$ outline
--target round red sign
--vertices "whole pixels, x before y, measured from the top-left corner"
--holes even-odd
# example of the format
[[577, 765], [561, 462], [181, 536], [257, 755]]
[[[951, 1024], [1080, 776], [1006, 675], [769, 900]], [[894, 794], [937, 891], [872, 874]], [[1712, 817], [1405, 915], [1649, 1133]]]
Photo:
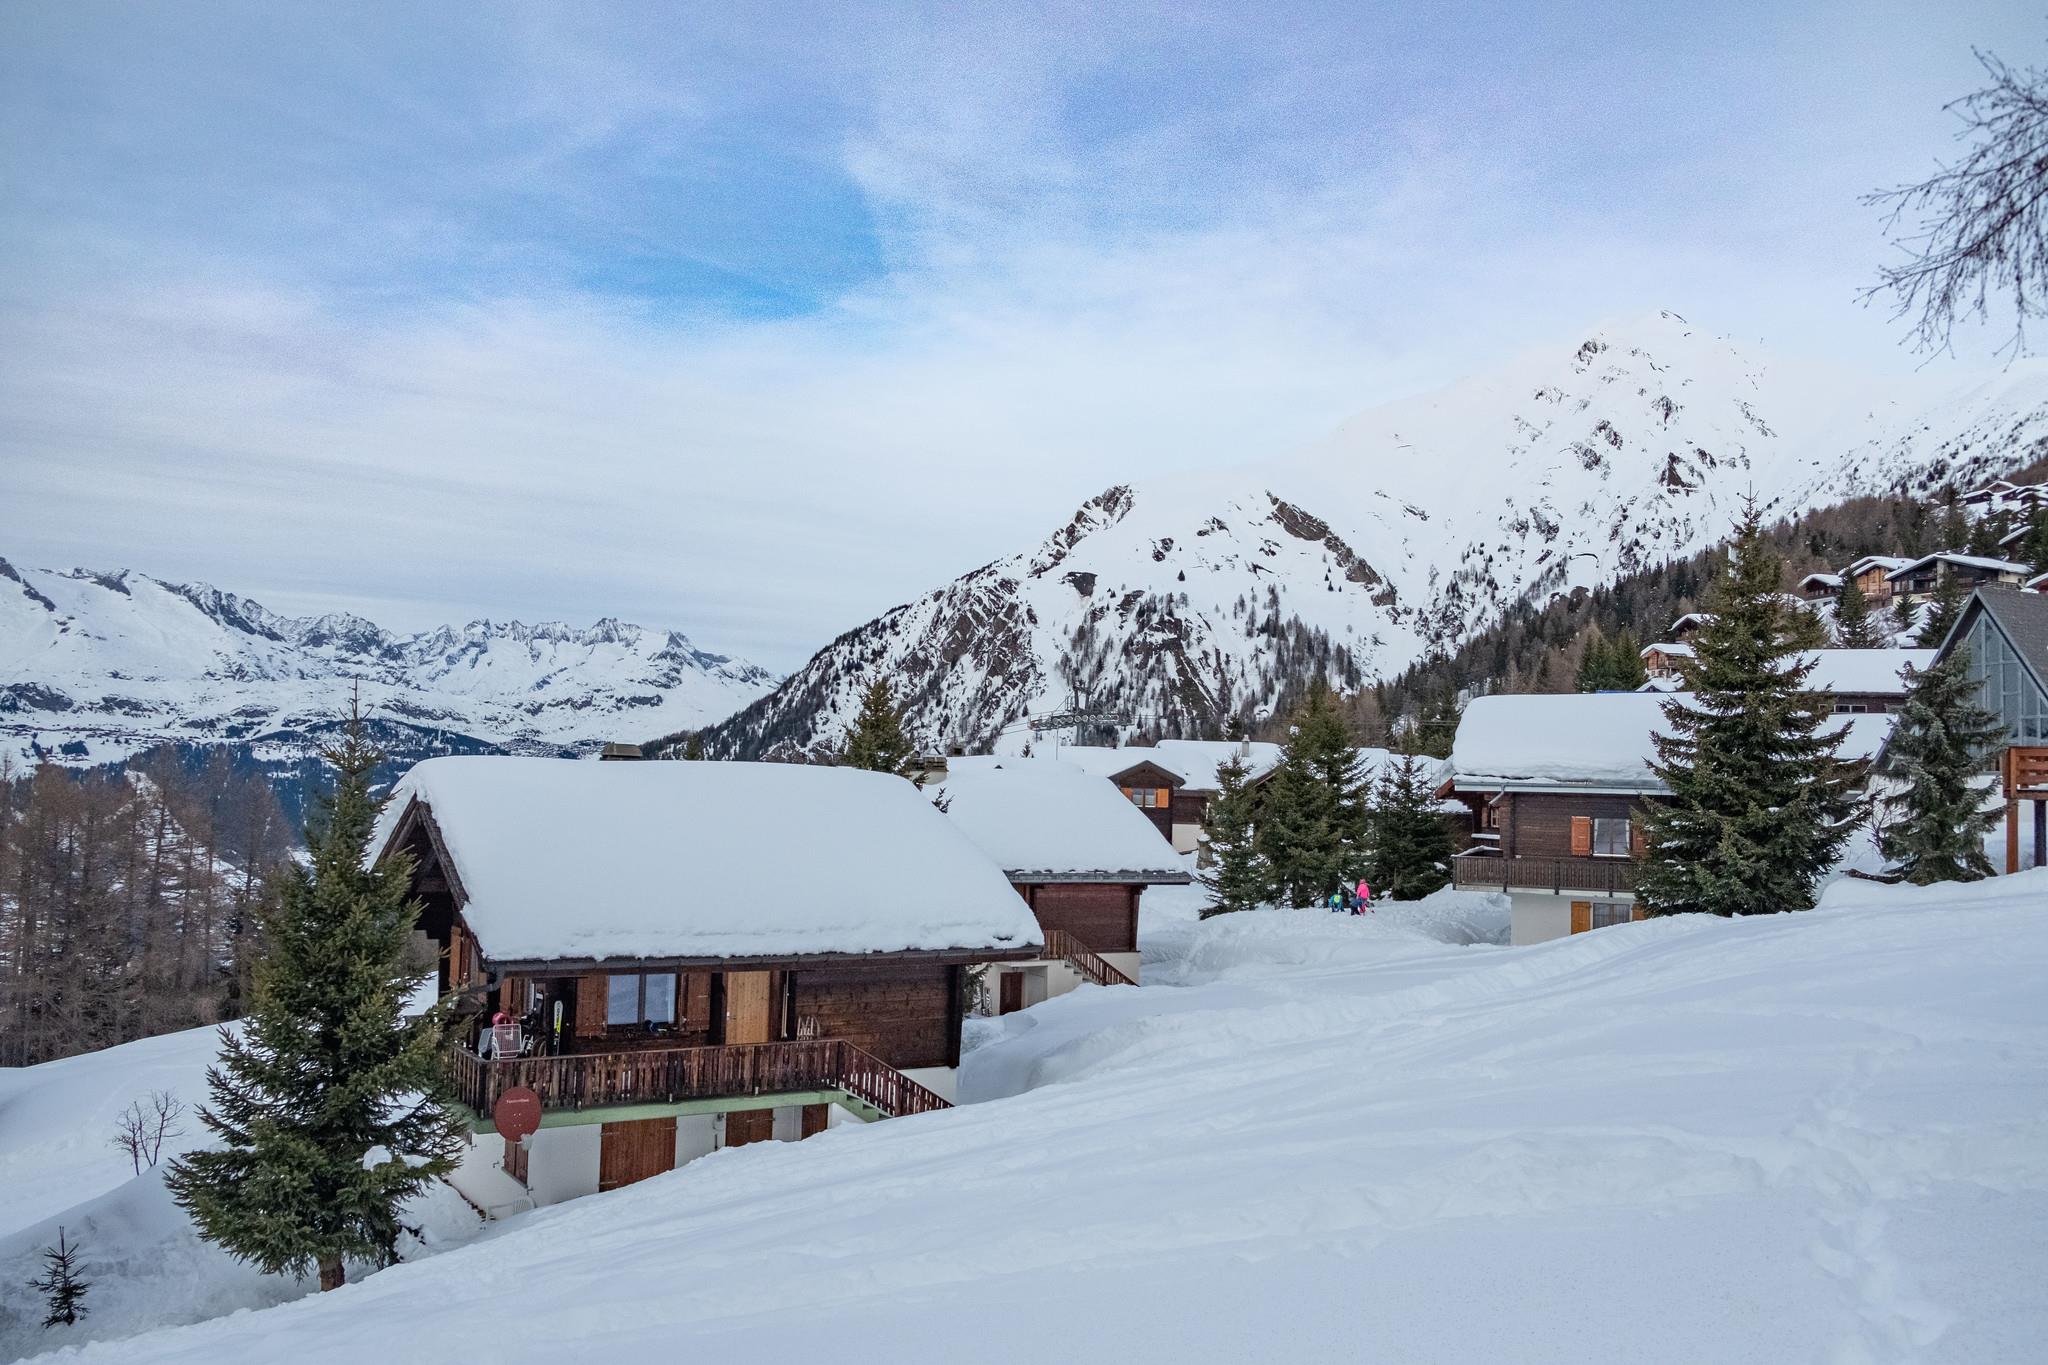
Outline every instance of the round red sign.
[[542, 1100], [532, 1088], [519, 1086], [508, 1089], [499, 1096], [493, 1107], [493, 1121], [498, 1133], [508, 1140], [516, 1142], [537, 1131], [540, 1126], [542, 1110]]

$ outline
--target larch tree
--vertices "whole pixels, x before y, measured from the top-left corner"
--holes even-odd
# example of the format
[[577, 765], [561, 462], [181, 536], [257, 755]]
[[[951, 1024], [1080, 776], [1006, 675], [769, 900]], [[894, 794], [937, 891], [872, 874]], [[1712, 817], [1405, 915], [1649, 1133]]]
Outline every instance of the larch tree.
[[1209, 807], [1205, 824], [1206, 846], [1212, 862], [1198, 877], [1211, 898], [1201, 911], [1202, 918], [1255, 908], [1265, 902], [1270, 879], [1255, 840], [1254, 797], [1248, 786], [1249, 766], [1234, 756], [1217, 768], [1218, 793]]
[[917, 779], [916, 750], [905, 733], [901, 710], [886, 679], [876, 678], [864, 690], [860, 707], [847, 735], [839, 760], [841, 765]]
[[1727, 567], [1708, 589], [1706, 623], [1694, 639], [1694, 656], [1679, 663], [1690, 690], [1673, 695], [1663, 706], [1664, 732], [1656, 736], [1653, 771], [1671, 793], [1670, 800], [1645, 807], [1646, 851], [1638, 876], [1639, 895], [1653, 914], [1706, 912], [1726, 915], [1768, 913], [1811, 907], [1814, 887], [1846, 843], [1855, 811], [1856, 766], [1838, 755], [1847, 729], [1831, 729], [1831, 703], [1804, 685], [1814, 662], [1799, 658], [1798, 625], [1777, 587], [1781, 569], [1752, 505], [1746, 508]]
[[1968, 652], [1959, 648], [1929, 668], [1912, 674], [1904, 703], [1886, 747], [1884, 777], [1888, 788], [1879, 799], [1878, 848], [1909, 882], [1922, 885], [1940, 881], [1970, 881], [1991, 875], [1995, 870], [1984, 849], [1985, 839], [2000, 817], [1997, 808], [1986, 805], [1989, 754], [2005, 736], [2002, 721], [1978, 703], [1978, 685], [1968, 674]]
[[346, 1258], [387, 1265], [394, 1258], [401, 1204], [453, 1168], [465, 1131], [442, 1101], [440, 1050], [446, 1025], [443, 1004], [408, 1017], [408, 1001], [427, 978], [407, 953], [419, 906], [408, 896], [410, 861], [400, 854], [368, 866], [368, 847], [381, 803], [370, 795], [370, 775], [382, 756], [365, 742], [360, 714], [352, 714], [344, 741], [325, 755], [337, 778], [308, 836], [308, 862], [287, 866], [275, 904], [260, 910], [262, 953], [254, 965], [250, 1009], [241, 1030], [222, 1028], [219, 1061], [208, 1072], [209, 1101], [199, 1116], [222, 1144], [175, 1161], [165, 1182], [205, 1238], [271, 1274], [301, 1274], [316, 1267], [323, 1291], [344, 1283]]

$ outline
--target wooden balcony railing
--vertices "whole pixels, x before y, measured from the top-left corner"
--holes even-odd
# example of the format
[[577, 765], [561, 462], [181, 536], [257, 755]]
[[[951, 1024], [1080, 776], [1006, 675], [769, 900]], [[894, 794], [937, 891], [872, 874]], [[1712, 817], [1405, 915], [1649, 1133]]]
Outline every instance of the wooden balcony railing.
[[452, 1097], [478, 1114], [489, 1115], [503, 1092], [522, 1085], [538, 1093], [546, 1111], [839, 1089], [890, 1116], [946, 1109], [950, 1103], [888, 1064], [843, 1039], [590, 1053], [486, 1060], [459, 1046], [445, 1054]]
[[1134, 980], [1091, 950], [1070, 932], [1054, 928], [1044, 929], [1044, 938], [1048, 956], [1063, 960], [1086, 979], [1098, 985], [1137, 985]]
[[1573, 891], [1612, 896], [1632, 895], [1636, 885], [1636, 864], [1632, 859], [1579, 857], [1553, 858], [1475, 856], [1461, 856], [1452, 859], [1453, 885], [1461, 889], [1537, 890], [1559, 893]]

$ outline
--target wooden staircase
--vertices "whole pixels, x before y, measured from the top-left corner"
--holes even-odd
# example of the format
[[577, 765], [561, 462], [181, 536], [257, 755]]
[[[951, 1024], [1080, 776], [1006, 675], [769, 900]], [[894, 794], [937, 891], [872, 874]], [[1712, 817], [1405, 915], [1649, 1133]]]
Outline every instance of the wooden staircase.
[[1085, 979], [1102, 986], [1137, 985], [1136, 981], [1095, 953], [1068, 931], [1050, 927], [1043, 932], [1048, 955], [1064, 961]]

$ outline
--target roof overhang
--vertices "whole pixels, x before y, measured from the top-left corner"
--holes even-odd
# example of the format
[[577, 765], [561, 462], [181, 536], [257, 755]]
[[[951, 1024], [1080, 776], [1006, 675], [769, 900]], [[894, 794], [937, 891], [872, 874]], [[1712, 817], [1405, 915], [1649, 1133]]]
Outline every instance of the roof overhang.
[[831, 953], [745, 957], [657, 956], [625, 958], [495, 958], [484, 952], [483, 960], [489, 971], [525, 975], [564, 975], [603, 972], [661, 970], [708, 970], [733, 971], [814, 969], [845, 966], [916, 965], [935, 966], [972, 965], [1000, 961], [1027, 961], [1041, 959], [1046, 952], [1042, 943], [1008, 946], [868, 953]]
[[1452, 794], [1542, 793], [1640, 796], [1670, 796], [1670, 790], [1660, 784], [1565, 783], [1550, 780], [1493, 778], [1460, 778], [1447, 785]]
[[1115, 872], [1093, 871], [1063, 872], [1006, 870], [1004, 875], [1014, 884], [1039, 885], [1084, 884], [1159, 885], [1177, 885], [1191, 883], [1192, 877], [1184, 871], [1125, 871]]

